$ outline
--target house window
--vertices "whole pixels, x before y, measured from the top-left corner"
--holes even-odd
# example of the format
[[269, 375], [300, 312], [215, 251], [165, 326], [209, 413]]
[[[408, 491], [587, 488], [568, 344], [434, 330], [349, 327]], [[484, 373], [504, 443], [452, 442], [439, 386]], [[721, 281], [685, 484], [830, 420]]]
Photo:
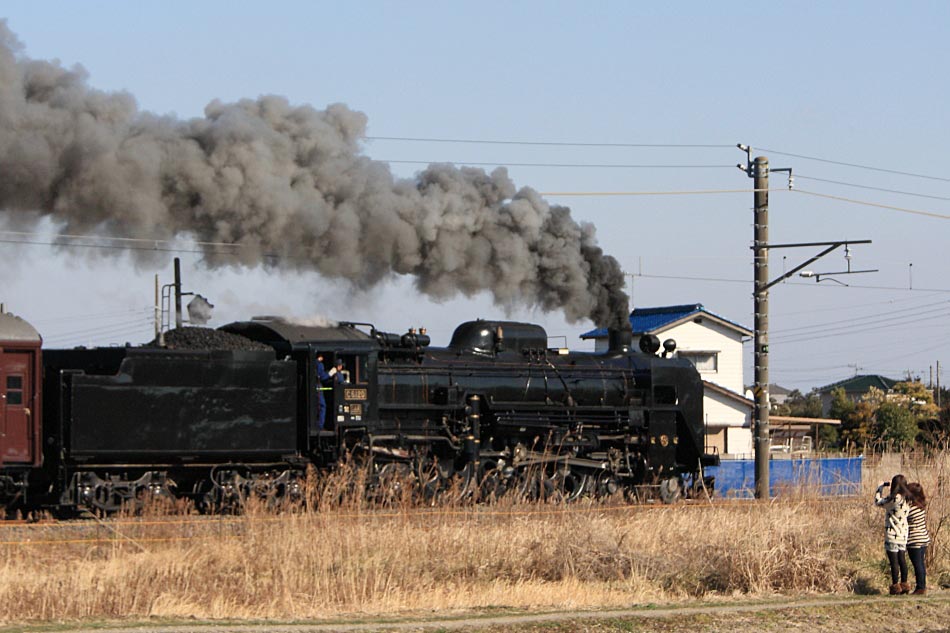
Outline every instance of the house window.
[[681, 351], [678, 356], [687, 360], [693, 364], [700, 373], [713, 373], [718, 371], [718, 352], [698, 351], [683, 352]]

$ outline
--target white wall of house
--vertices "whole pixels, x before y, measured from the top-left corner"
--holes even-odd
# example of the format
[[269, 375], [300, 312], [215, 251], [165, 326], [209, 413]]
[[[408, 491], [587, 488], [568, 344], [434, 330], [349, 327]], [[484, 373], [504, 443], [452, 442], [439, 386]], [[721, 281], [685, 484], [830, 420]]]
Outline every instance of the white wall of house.
[[717, 392], [707, 389], [704, 396], [704, 415], [706, 426], [711, 428], [728, 427], [740, 427], [751, 428], [752, 414], [751, 407]]
[[702, 321], [698, 323], [694, 319], [663, 331], [658, 335], [662, 340], [673, 338], [677, 343], [677, 355], [684, 357], [689, 356], [691, 352], [711, 352], [717, 354], [715, 371], [699, 368], [702, 378], [739, 394], [743, 392], [742, 334], [707, 317], [697, 315]]
[[707, 427], [712, 435], [716, 437], [717, 447], [721, 454], [733, 457], [743, 457], [752, 452], [753, 441], [752, 432], [752, 409], [748, 404], [713, 390], [707, 387], [704, 397], [704, 414]]
[[730, 457], [741, 459], [748, 459], [754, 454], [752, 433], [750, 429], [729, 427], [725, 429], [726, 433], [726, 454]]

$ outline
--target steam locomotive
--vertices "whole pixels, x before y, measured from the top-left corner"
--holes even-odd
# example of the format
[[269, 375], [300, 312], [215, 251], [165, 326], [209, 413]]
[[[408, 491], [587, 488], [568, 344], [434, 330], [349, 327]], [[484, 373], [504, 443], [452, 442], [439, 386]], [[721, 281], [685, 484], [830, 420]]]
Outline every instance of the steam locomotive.
[[[713, 483], [702, 472], [719, 458], [704, 451], [703, 384], [692, 364], [660, 352], [657, 337], [641, 338], [639, 352], [630, 349], [630, 331], [610, 331], [611, 348], [601, 355], [550, 348], [545, 330], [534, 323], [476, 320], [459, 325], [446, 348], [434, 348], [424, 330], [393, 335], [361, 322], [311, 327], [268, 316], [229, 324], [211, 332], [249, 343], [233, 350], [212, 344], [210, 349], [119, 347], [42, 350], [40, 334], [19, 317], [0, 312], [0, 408], [5, 430], [0, 442], [0, 503], [7, 511], [45, 509], [62, 514], [86, 510], [108, 513], [151, 497], [184, 498], [206, 508], [232, 507], [253, 495], [276, 499], [299, 497], [308, 468], [331, 469], [345, 460], [358, 460], [372, 470], [374, 486], [399, 477], [412, 479], [427, 494], [459, 483], [481, 499], [512, 492], [534, 498], [553, 494], [565, 499], [623, 491], [656, 492], [667, 502]], [[317, 363], [321, 356], [328, 367], [341, 367], [330, 382], [320, 381]], [[326, 407], [325, 425], [321, 427], [321, 405]]]

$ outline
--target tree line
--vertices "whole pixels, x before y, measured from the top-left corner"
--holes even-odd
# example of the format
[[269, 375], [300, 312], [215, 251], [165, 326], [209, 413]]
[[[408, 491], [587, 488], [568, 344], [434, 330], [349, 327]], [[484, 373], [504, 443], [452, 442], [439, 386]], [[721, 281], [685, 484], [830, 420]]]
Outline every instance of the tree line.
[[[933, 390], [915, 379], [897, 383], [888, 393], [874, 387], [855, 401], [840, 388], [831, 391], [831, 407], [828, 417], [842, 421], [840, 426], [820, 425], [816, 440], [819, 448], [829, 449], [846, 448], [850, 446], [885, 445], [900, 449], [916, 445], [945, 446], [950, 442], [950, 389], [940, 388], [940, 407], [935, 403]], [[823, 418], [821, 396], [815, 389], [806, 395], [794, 389], [783, 404], [772, 406], [771, 414], [809, 418]]]

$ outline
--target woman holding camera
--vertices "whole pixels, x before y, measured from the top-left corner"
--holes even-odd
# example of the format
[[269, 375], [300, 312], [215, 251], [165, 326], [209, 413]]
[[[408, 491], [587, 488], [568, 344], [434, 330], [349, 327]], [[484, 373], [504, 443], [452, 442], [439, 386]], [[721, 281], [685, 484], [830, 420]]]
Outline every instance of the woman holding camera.
[[886, 481], [880, 483], [875, 495], [875, 505], [885, 508], [885, 550], [890, 566], [892, 584], [889, 589], [890, 595], [905, 594], [910, 593], [910, 586], [907, 581], [908, 573], [906, 558], [906, 554], [908, 534], [909, 493], [906, 479], [901, 473], [894, 476], [889, 485]]

